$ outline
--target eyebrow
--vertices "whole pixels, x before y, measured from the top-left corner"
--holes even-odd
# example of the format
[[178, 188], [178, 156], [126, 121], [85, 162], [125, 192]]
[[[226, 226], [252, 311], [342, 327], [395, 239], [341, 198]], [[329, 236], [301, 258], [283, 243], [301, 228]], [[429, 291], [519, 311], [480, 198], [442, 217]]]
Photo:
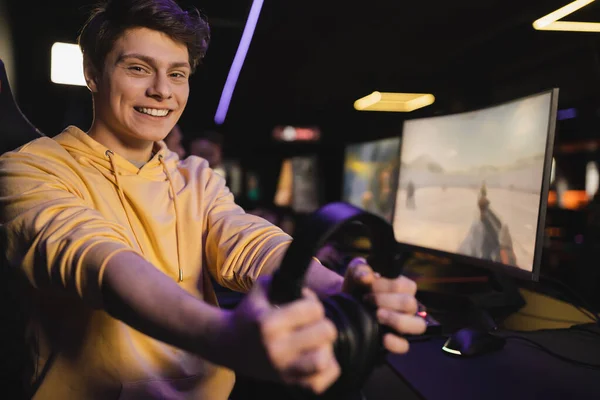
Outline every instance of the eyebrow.
[[[116, 63], [118, 64], [132, 58], [138, 59], [152, 65], [156, 65], [158, 64], [157, 60], [151, 57], [141, 54], [131, 53], [133, 54], [121, 54], [117, 59]], [[191, 69], [189, 62], [176, 62], [169, 64], [169, 68], [179, 68], [183, 67]]]

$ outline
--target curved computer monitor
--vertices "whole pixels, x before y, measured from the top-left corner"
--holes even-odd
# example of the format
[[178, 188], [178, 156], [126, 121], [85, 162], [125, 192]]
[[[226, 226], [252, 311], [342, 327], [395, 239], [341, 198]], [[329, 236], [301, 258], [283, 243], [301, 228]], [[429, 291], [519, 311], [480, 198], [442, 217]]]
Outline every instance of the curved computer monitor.
[[499, 269], [520, 277], [538, 280], [544, 234], [545, 218], [551, 169], [557, 106], [558, 88], [545, 92], [479, 110], [457, 114], [408, 120], [404, 122], [400, 158], [399, 182], [393, 220], [395, 238], [400, 244], [415, 250], [428, 251], [457, 258], [470, 264]]
[[391, 222], [394, 209], [394, 203], [396, 196], [399, 160], [398, 156], [400, 144], [400, 138], [396, 137], [348, 145], [345, 150], [344, 172], [342, 194], [342, 200], [372, 213], [378, 215]]

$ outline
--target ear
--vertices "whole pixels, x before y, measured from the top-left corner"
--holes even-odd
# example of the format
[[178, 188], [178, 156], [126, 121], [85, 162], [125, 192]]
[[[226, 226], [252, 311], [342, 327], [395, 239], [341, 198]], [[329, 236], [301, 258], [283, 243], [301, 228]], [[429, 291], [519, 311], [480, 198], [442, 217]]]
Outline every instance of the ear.
[[83, 67], [85, 80], [88, 88], [92, 93], [96, 93], [98, 90], [98, 75], [96, 69], [88, 58], [84, 57]]

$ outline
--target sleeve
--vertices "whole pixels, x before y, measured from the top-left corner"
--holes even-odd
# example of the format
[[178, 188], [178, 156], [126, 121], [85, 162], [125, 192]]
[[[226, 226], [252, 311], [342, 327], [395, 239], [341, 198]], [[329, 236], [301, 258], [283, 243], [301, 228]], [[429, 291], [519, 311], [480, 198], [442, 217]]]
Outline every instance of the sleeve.
[[101, 293], [102, 277], [105, 266], [112, 256], [123, 251], [134, 251], [123, 227], [106, 219], [97, 211], [86, 204], [76, 182], [77, 176], [65, 163], [21, 151], [4, 154], [0, 159], [0, 215], [2, 250], [10, 267], [19, 269], [34, 287], [40, 289], [56, 289], [75, 294], [91, 306], [98, 308], [102, 307]]
[[208, 176], [205, 195], [210, 198], [206, 212], [206, 223], [205, 256], [210, 273], [217, 283], [232, 290], [243, 291], [248, 291], [254, 282], [260, 275], [269, 274], [278, 268], [292, 238], [280, 229], [260, 217], [248, 214], [234, 202], [233, 196], [225, 185], [225, 181], [207, 168], [205, 172]]

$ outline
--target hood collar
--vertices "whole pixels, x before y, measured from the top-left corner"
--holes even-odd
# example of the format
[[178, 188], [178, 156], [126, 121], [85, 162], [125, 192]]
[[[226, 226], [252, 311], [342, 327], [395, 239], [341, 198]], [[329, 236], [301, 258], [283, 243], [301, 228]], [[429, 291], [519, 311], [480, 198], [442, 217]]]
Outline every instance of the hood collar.
[[137, 175], [152, 180], [166, 180], [165, 168], [174, 173], [177, 168], [177, 163], [179, 160], [178, 155], [168, 149], [163, 141], [154, 143], [154, 155], [142, 168], [138, 168], [125, 158], [116, 153], [112, 152], [112, 163], [107, 154], [110, 149], [93, 139], [79, 128], [72, 126], [68, 126], [56, 139], [60, 144], [72, 154], [79, 158], [84, 158], [101, 169], [107, 170], [107, 172], [114, 172], [113, 163], [118, 169], [120, 174], [125, 175]]

